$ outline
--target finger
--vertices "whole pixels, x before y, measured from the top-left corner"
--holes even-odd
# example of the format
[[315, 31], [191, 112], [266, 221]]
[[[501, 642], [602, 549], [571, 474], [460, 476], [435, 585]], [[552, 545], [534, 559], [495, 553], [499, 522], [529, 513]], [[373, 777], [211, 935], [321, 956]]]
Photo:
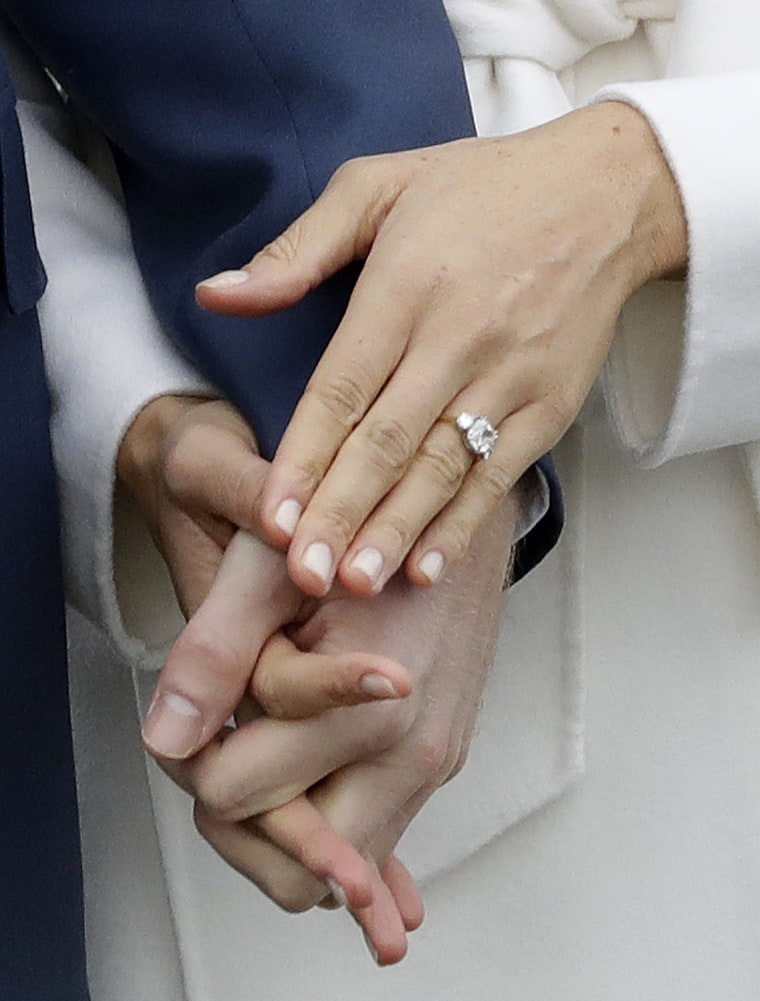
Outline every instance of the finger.
[[390, 891], [407, 932], [417, 930], [424, 921], [425, 911], [421, 895], [408, 869], [398, 858], [392, 855], [380, 870], [382, 880]]
[[[430, 522], [458, 490], [474, 458], [463, 445], [455, 428], [440, 421], [431, 429], [404, 477], [370, 515], [347, 550], [339, 567], [339, 578], [348, 589], [361, 594], [377, 594], [400, 566], [411, 547]], [[375, 553], [380, 554], [373, 562], [370, 555]]]
[[367, 946], [376, 963], [381, 966], [396, 964], [403, 959], [407, 951], [406, 930], [393, 895], [382, 879], [378, 870], [374, 866], [376, 875], [373, 900], [368, 907], [352, 912], [363, 932]]
[[280, 556], [246, 533], [238, 532], [228, 547], [216, 578], [206, 600], [190, 621], [175, 644], [159, 677], [154, 696], [143, 727], [143, 739], [148, 750], [160, 757], [183, 759], [195, 753], [216, 734], [233, 711], [245, 690], [260, 650], [269, 636], [292, 617], [295, 607], [283, 570]]
[[[332, 710], [313, 718], [296, 721], [262, 718], [240, 727], [220, 740], [212, 740], [203, 752], [182, 762], [184, 782], [191, 785], [195, 794], [218, 819], [234, 822], [274, 809], [291, 800], [349, 762], [370, 756], [397, 742], [409, 722], [403, 699], [352, 708], [349, 712], [361, 715], [350, 721], [343, 710]], [[173, 763], [161, 757], [160, 762], [168, 772]]]
[[[496, 368], [489, 377], [460, 388], [469, 371], [463, 365], [440, 371], [432, 368], [433, 382], [429, 384], [413, 374], [424, 366], [410, 353], [374, 405], [343, 445], [299, 523], [288, 556], [288, 568], [295, 583], [303, 584], [293, 571], [294, 562], [324, 522], [341, 528], [344, 539], [331, 544], [342, 558], [339, 568], [340, 582], [351, 591], [366, 595], [377, 594], [398, 570], [414, 543], [460, 488], [474, 461], [474, 449], [493, 444], [491, 437], [512, 406], [522, 404], [532, 383], [515, 372]], [[377, 467], [382, 466], [365, 443], [364, 436], [374, 413], [398, 413], [401, 424], [408, 427], [416, 453], [394, 488], [386, 455], [386, 475], [377, 475]], [[461, 428], [457, 422], [460, 415], [489, 414], [490, 421], [475, 417], [473, 427]], [[489, 485], [496, 485], [499, 469], [497, 459], [488, 458]], [[430, 558], [423, 568], [433, 575], [437, 569]], [[395, 401], [395, 385], [401, 386], [401, 398]], [[346, 552], [344, 538], [355, 535]], [[406, 396], [412, 403], [400, 403]], [[419, 441], [423, 429], [426, 440]]]
[[407, 573], [411, 581], [420, 586], [429, 586], [442, 578], [447, 566], [461, 558], [468, 549], [477, 530], [502, 503], [527, 469], [556, 443], [555, 428], [550, 429], [542, 422], [542, 412], [538, 404], [530, 404], [509, 416], [499, 427], [499, 437], [490, 460], [479, 459], [473, 464], [458, 493], [425, 530], [411, 551], [406, 562]]
[[[171, 497], [180, 508], [214, 516], [236, 527], [245, 529], [260, 537], [265, 538], [260, 519], [260, 504], [264, 485], [270, 465], [257, 454], [255, 441], [247, 430], [240, 427], [239, 418], [220, 409], [214, 423], [196, 424], [181, 434], [168, 452], [165, 468], [166, 485]], [[219, 540], [226, 545], [228, 537]]]
[[[341, 445], [299, 520], [288, 552], [288, 565], [292, 579], [308, 593], [321, 594], [331, 585], [333, 572], [359, 529], [376, 506], [407, 472], [436, 419], [461, 388], [463, 373], [439, 352], [430, 357], [426, 349], [421, 348], [404, 356], [373, 404]], [[365, 580], [365, 593], [372, 593], [374, 584], [384, 575], [383, 550], [370, 547], [354, 556], [356, 576]], [[466, 455], [460, 450], [452, 451], [453, 459], [444, 471], [446, 476], [460, 482], [469, 464]], [[320, 565], [313, 558], [313, 552], [328, 554]], [[281, 475], [276, 459], [272, 469], [272, 480]], [[386, 548], [399, 548], [386, 540]], [[306, 448], [305, 440], [299, 447]]]
[[392, 895], [380, 877], [377, 868], [360, 857], [355, 849], [333, 833], [304, 796], [295, 801], [254, 821], [232, 824], [220, 821], [196, 803], [196, 824], [201, 834], [226, 862], [260, 888], [269, 898], [291, 913], [300, 913], [313, 906], [331, 892], [346, 902], [363, 931], [369, 947], [377, 962], [384, 964], [398, 961], [406, 952], [405, 928]]
[[219, 820], [206, 810], [201, 803], [196, 802], [194, 811], [195, 823], [201, 835], [228, 864], [243, 876], [251, 881], [267, 896], [284, 909], [292, 913], [299, 913], [315, 905], [330, 891], [325, 883], [307, 871], [280, 848], [247, 823], [230, 823]]
[[[370, 258], [355, 288], [344, 317], [313, 374], [278, 447], [264, 491], [262, 518], [265, 527], [277, 545], [289, 545], [302, 513], [325, 475], [342, 444], [365, 414], [401, 359], [411, 330], [412, 319], [403, 307], [403, 292], [392, 288], [396, 269], [374, 269]], [[316, 579], [308, 591], [322, 597], [327, 592], [332, 573], [331, 560], [323, 548], [314, 548], [305, 560], [303, 575], [308, 584], [310, 575]], [[381, 324], [377, 322], [390, 298], [400, 307]]]
[[276, 633], [263, 648], [251, 680], [250, 691], [265, 713], [272, 718], [297, 719], [316, 715], [330, 708], [379, 700], [403, 698], [412, 692], [412, 680], [406, 669], [388, 658], [361, 652], [335, 655], [302, 652], [283, 633]]
[[[395, 900], [406, 931], [416, 930], [421, 924], [424, 919], [424, 906], [418, 889], [408, 869], [396, 856], [391, 856], [382, 866], [378, 866], [381, 878]], [[332, 893], [319, 902], [319, 907], [326, 910], [335, 910], [344, 905], [341, 900], [336, 900]]]
[[324, 884], [340, 904], [354, 910], [365, 908], [372, 904], [375, 882], [373, 868], [359, 853], [355, 847], [334, 831], [328, 822], [310, 802], [306, 796], [301, 796], [275, 810], [267, 812], [256, 819], [256, 829]]
[[332, 827], [378, 865], [384, 883], [390, 892], [405, 929], [410, 932], [419, 927], [424, 918], [424, 905], [417, 886], [405, 866], [393, 856], [397, 843], [410, 823], [431, 795], [434, 785], [419, 785], [408, 777], [409, 770], [377, 765], [355, 765], [344, 769], [314, 790], [311, 796], [312, 802], [327, 819]]
[[321, 196], [273, 242], [262, 249], [242, 270], [223, 272], [203, 281], [197, 286], [196, 293], [199, 304], [214, 312], [244, 316], [261, 316], [293, 305], [329, 277], [351, 262], [367, 256], [378, 229], [398, 194], [398, 186], [386, 187], [385, 157], [374, 157], [350, 161], [337, 171]]

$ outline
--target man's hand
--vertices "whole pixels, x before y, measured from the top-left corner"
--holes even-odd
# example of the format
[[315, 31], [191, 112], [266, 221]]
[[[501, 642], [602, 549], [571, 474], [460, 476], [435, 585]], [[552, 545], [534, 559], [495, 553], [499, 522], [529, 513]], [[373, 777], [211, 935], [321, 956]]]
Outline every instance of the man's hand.
[[[370, 908], [353, 907], [381, 964], [398, 961], [405, 952], [404, 928], [415, 927], [422, 915], [409, 879], [391, 856], [399, 837], [432, 793], [458, 770], [466, 755], [493, 649], [501, 598], [501, 586], [515, 519], [515, 502], [510, 501], [479, 533], [469, 554], [434, 591], [417, 590], [397, 576], [380, 596], [368, 601], [336, 589], [302, 624], [263, 650], [250, 689], [258, 701], [279, 700], [277, 691], [257, 684], [258, 670], [273, 679], [284, 677], [304, 658], [341, 656], [344, 650], [359, 647], [407, 666], [414, 680], [414, 691], [406, 700], [331, 710], [315, 718], [297, 722], [258, 717], [213, 740], [205, 750], [188, 761], [160, 761], [167, 772], [197, 799], [196, 818], [199, 829], [223, 857], [285, 907], [299, 911], [321, 900], [328, 877], [321, 839], [322, 823], [355, 846], [378, 867]], [[245, 576], [236, 583], [236, 591], [246, 593]], [[241, 560], [238, 573], [247, 575], [250, 565]], [[297, 862], [319, 878], [305, 877]], [[304, 810], [318, 808], [320, 821]], [[249, 614], [239, 605], [241, 618]]]

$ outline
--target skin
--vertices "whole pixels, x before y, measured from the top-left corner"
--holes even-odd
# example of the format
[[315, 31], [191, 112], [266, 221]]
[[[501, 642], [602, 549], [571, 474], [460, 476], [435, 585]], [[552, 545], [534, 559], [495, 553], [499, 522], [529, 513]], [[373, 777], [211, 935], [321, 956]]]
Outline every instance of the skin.
[[[320, 602], [306, 596], [288, 578], [284, 556], [256, 538], [261, 491], [270, 466], [256, 455], [252, 434], [236, 411], [225, 403], [163, 398], [147, 406], [124, 438], [117, 465], [121, 483], [135, 495], [168, 566], [189, 622], [162, 671], [144, 729], [145, 744], [169, 775], [195, 798], [195, 824], [220, 855], [287, 910], [301, 911], [334, 894], [351, 908], [379, 964], [396, 962], [406, 953], [406, 933], [419, 925], [424, 914], [418, 890], [392, 851], [407, 825], [426, 800], [464, 761], [493, 648], [503, 579], [518, 504], [511, 499], [488, 525], [472, 554], [435, 593], [415, 590], [399, 578], [370, 604], [337, 586]], [[385, 689], [368, 693], [361, 684], [368, 676], [384, 681]], [[230, 732], [223, 725], [234, 711], [241, 726]], [[179, 698], [184, 711], [172, 714]]]
[[[258, 316], [289, 306], [351, 260], [366, 261], [347, 312], [315, 372], [277, 451], [263, 496], [262, 522], [272, 541], [288, 550], [289, 573], [304, 592], [323, 597], [335, 579], [358, 594], [377, 594], [405, 560], [408, 577], [420, 587], [435, 583], [468, 549], [475, 534], [531, 464], [554, 445], [574, 419], [605, 360], [622, 305], [644, 282], [684, 267], [687, 255], [686, 225], [676, 185], [646, 120], [630, 106], [612, 102], [576, 111], [539, 128], [506, 138], [465, 140], [428, 149], [352, 161], [339, 170], [317, 202], [240, 271], [219, 275], [198, 286], [199, 303], [221, 313]], [[473, 461], [452, 421], [461, 411], [487, 415], [501, 431], [491, 459]]]

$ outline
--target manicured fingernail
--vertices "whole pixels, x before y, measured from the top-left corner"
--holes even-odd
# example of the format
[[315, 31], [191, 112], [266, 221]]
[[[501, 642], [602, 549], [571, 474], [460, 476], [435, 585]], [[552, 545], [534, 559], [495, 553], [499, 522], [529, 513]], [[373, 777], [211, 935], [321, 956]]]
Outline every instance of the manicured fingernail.
[[361, 550], [350, 563], [350, 569], [358, 571], [364, 574], [373, 584], [377, 583], [383, 570], [384, 560], [382, 553], [375, 548], [369, 547]]
[[327, 878], [325, 881], [327, 886], [336, 902], [342, 907], [348, 907], [348, 902], [346, 894], [342, 887], [338, 882], [331, 878]]
[[334, 562], [332, 551], [325, 542], [316, 542], [308, 546], [302, 558], [302, 566], [314, 574], [328, 585], [332, 579]]
[[378, 674], [367, 674], [360, 679], [360, 690], [377, 700], [393, 698], [398, 698], [398, 692], [388, 678]]
[[443, 555], [439, 552], [434, 550], [426, 553], [419, 562], [418, 567], [419, 571], [432, 583], [436, 582], [440, 576], [444, 565], [444, 560]]
[[198, 283], [197, 288], [220, 288], [237, 286], [247, 282], [250, 278], [249, 272], [242, 270], [229, 270], [217, 274], [206, 279]]
[[288, 498], [280, 503], [276, 511], [274, 518], [275, 524], [288, 535], [292, 537], [303, 510], [302, 506], [295, 498]]
[[143, 725], [142, 736], [147, 746], [158, 755], [169, 758], [180, 759], [195, 751], [203, 734], [203, 722], [200, 710], [186, 698], [175, 693], [168, 692], [162, 694], [153, 702]]

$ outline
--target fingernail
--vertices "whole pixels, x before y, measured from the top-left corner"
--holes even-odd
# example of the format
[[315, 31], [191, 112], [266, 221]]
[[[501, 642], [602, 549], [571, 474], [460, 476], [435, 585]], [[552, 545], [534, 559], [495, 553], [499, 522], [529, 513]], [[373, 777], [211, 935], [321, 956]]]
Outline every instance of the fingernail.
[[332, 551], [325, 542], [317, 542], [309, 545], [302, 558], [302, 566], [313, 573], [328, 585], [332, 579], [334, 562]]
[[346, 894], [342, 887], [338, 882], [331, 878], [327, 878], [325, 881], [327, 886], [336, 902], [342, 907], [348, 907], [348, 902]]
[[384, 561], [382, 553], [375, 548], [365, 548], [360, 551], [350, 563], [350, 569], [358, 571], [362, 573], [375, 585], [378, 581], [382, 572]]
[[201, 714], [197, 707], [187, 699], [175, 693], [167, 692], [158, 697], [151, 706], [142, 728], [143, 740], [151, 750], [160, 756], [177, 759], [185, 758], [196, 749], [203, 735], [203, 722]]
[[388, 678], [378, 674], [367, 674], [361, 678], [360, 683], [361, 690], [373, 698], [378, 700], [392, 698], [398, 698], [398, 692]]
[[229, 270], [217, 274], [206, 279], [198, 283], [197, 288], [219, 288], [236, 286], [244, 283], [248, 281], [250, 277], [249, 272], [242, 270]]
[[444, 560], [443, 555], [439, 552], [434, 550], [426, 553], [419, 562], [418, 567], [419, 571], [432, 583], [436, 582], [440, 576], [444, 565]]
[[275, 524], [288, 535], [292, 537], [303, 510], [302, 506], [295, 498], [288, 498], [280, 503], [276, 511], [274, 518]]

